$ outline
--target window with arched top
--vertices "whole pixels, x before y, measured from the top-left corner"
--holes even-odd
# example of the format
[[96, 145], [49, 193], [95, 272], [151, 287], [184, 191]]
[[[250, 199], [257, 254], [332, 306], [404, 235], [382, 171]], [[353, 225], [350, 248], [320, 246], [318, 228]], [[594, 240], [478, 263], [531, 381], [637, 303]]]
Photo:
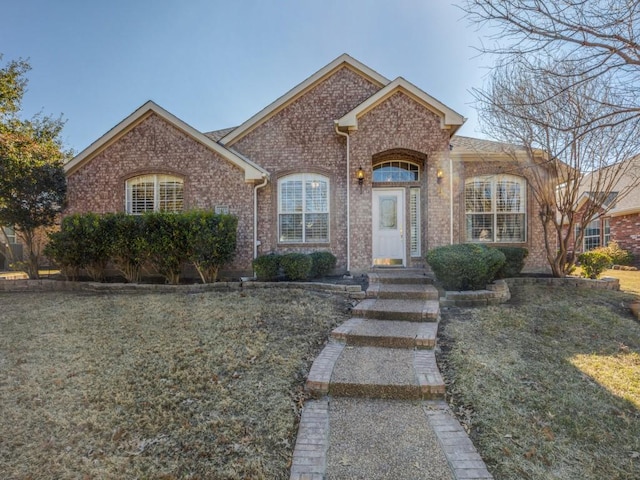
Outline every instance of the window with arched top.
[[526, 241], [526, 180], [522, 177], [507, 175], [488, 175], [469, 178], [465, 182], [466, 240], [473, 242], [499, 242], [510, 243]]
[[278, 180], [278, 234], [279, 242], [286, 243], [323, 243], [329, 241], [329, 179], [321, 175], [308, 173], [285, 176]]
[[373, 166], [373, 182], [413, 182], [419, 180], [419, 166], [416, 164], [411, 162], [399, 160], [394, 160], [390, 161], [386, 161]]
[[149, 174], [135, 177], [128, 179], [126, 183], [126, 212], [130, 214], [139, 215], [148, 212], [171, 212], [175, 213], [183, 211], [184, 205], [184, 184], [183, 179], [175, 176], [160, 174]]

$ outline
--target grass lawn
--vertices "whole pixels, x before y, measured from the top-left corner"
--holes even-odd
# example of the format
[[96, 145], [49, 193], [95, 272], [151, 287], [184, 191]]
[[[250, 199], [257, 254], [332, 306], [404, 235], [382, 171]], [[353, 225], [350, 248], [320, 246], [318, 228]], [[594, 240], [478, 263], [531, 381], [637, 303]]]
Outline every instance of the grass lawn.
[[[524, 286], [512, 291], [513, 298], [508, 304], [479, 309], [454, 309], [444, 312], [440, 335], [441, 352], [439, 360], [448, 385], [448, 394], [455, 410], [470, 432], [474, 442], [496, 479], [574, 479], [587, 480], [640, 479], [640, 324], [628, 311], [628, 302], [638, 296], [629, 293], [540, 286]], [[623, 290], [632, 291], [639, 286], [640, 272], [607, 271], [607, 276], [632, 275], [622, 280]]]
[[302, 385], [308, 369], [331, 328], [348, 317], [343, 298], [297, 290], [267, 289], [248, 292], [136, 294], [0, 293], [0, 477], [4, 479], [54, 478], [59, 479], [175, 479], [286, 479], [303, 398]]

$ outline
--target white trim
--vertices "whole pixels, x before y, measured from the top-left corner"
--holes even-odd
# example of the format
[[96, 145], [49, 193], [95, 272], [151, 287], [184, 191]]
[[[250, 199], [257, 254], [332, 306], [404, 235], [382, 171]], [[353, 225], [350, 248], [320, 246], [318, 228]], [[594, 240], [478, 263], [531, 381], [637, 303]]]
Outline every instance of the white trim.
[[159, 106], [152, 101], [148, 101], [119, 123], [63, 166], [68, 177], [79, 169], [83, 164], [89, 161], [97, 154], [147, 118], [152, 112], [169, 123], [244, 171], [245, 181], [250, 182], [262, 180], [264, 174], [269, 174], [263, 168], [218, 144], [203, 134]]
[[342, 117], [337, 121], [339, 128], [352, 130], [357, 130], [358, 126], [358, 119], [365, 114], [388, 99], [392, 95], [399, 91], [407, 95], [437, 115], [441, 118], [441, 129], [452, 129], [451, 135], [467, 120], [461, 115], [429, 95], [403, 78], [399, 77], [390, 83]]
[[220, 140], [221, 145], [231, 145], [252, 130], [267, 120], [276, 113], [285, 107], [297, 98], [305, 93], [339, 69], [346, 66], [375, 84], [382, 87], [388, 84], [389, 80], [365, 65], [346, 54], [343, 54], [305, 80], [247, 120]]

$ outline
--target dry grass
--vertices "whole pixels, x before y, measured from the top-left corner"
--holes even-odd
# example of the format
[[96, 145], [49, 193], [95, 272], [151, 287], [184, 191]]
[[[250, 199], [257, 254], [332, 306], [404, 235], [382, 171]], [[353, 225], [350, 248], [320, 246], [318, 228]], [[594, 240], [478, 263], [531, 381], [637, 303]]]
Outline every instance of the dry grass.
[[511, 304], [479, 309], [457, 309], [445, 314], [441, 334], [442, 353], [440, 359], [455, 410], [470, 429], [474, 442], [497, 480], [512, 479], [640, 479], [640, 325], [630, 313], [626, 305], [636, 296], [618, 292], [527, 286], [515, 291]]
[[302, 383], [310, 365], [331, 327], [346, 317], [344, 299], [301, 291], [276, 289], [263, 291], [189, 294], [94, 295], [65, 293], [1, 294], [0, 329], [0, 470], [3, 479], [26, 479], [45, 478], [68, 479], [188, 478], [195, 479], [288, 479], [287, 467], [291, 457], [300, 406], [303, 399]]
[[603, 276], [618, 278], [620, 281], [621, 290], [638, 295], [640, 295], [640, 271], [609, 270], [606, 270], [603, 274]]

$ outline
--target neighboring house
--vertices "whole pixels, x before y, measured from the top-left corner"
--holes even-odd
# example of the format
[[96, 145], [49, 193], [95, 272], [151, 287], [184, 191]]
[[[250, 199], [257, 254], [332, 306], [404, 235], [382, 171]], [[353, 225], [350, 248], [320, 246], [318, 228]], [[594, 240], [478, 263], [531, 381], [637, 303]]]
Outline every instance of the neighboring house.
[[229, 270], [250, 273], [252, 258], [267, 253], [330, 251], [337, 257], [339, 271], [364, 272], [376, 265], [423, 266], [426, 250], [446, 244], [468, 242], [527, 247], [530, 253], [525, 268], [530, 271], [547, 271], [537, 207], [527, 181], [532, 165], [522, 169], [525, 156], [507, 155], [500, 143], [454, 136], [465, 120], [461, 115], [402, 78], [391, 81], [347, 55], [342, 55], [237, 127], [208, 133], [201, 133], [151, 101], [146, 103], [65, 165], [68, 178], [68, 207], [65, 213], [126, 211], [134, 215], [149, 211], [180, 211], [184, 209], [211, 209], [236, 215], [239, 221], [237, 255]]
[[585, 210], [588, 203], [596, 202], [599, 207], [599, 214], [586, 225], [579, 221], [575, 226], [574, 234], [584, 227], [584, 234], [582, 245], [577, 246], [577, 253], [582, 252], [608, 245], [611, 241], [615, 241], [621, 248], [630, 252], [634, 255], [636, 263], [640, 263], [640, 155], [624, 161], [622, 167], [624, 174], [618, 176], [618, 180], [613, 183], [607, 194], [597, 194], [590, 191], [590, 178], [602, 172], [606, 176], [606, 170], [616, 168], [617, 166], [606, 167], [596, 174], [586, 175], [582, 182], [583, 186], [579, 198], [577, 209], [579, 213]]
[[10, 264], [14, 261], [18, 261], [22, 260], [23, 250], [22, 246], [17, 237], [13, 228], [9, 227], [1, 227], [5, 235], [0, 235], [0, 271], [6, 271], [10, 269]]

